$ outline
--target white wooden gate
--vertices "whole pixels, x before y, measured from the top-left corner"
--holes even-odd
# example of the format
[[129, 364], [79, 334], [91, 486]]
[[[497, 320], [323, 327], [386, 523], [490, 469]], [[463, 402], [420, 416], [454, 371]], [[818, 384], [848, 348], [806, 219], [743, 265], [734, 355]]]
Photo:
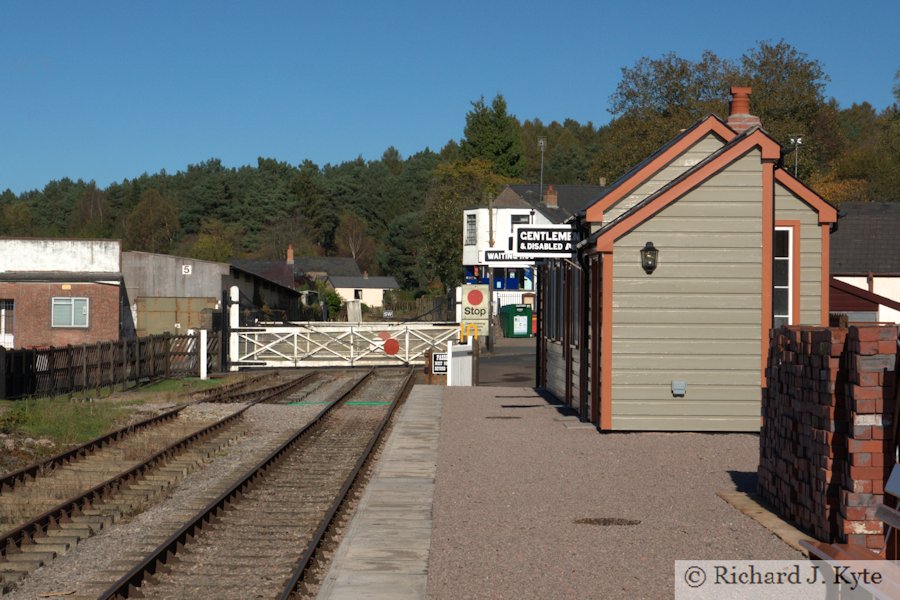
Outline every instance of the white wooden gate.
[[399, 366], [424, 364], [426, 354], [431, 351], [445, 351], [448, 340], [455, 339], [460, 332], [457, 324], [408, 323], [337, 323], [310, 322], [278, 327], [240, 327], [232, 330], [229, 343], [230, 370], [251, 367], [296, 367]]

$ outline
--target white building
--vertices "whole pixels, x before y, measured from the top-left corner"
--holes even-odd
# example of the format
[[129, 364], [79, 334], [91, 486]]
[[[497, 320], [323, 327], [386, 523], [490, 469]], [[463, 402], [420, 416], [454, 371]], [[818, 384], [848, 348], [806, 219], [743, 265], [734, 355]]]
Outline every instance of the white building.
[[375, 308], [384, 306], [384, 291], [400, 288], [394, 277], [370, 277], [365, 273], [360, 277], [342, 276], [329, 276], [327, 282], [332, 285], [335, 291], [343, 301], [354, 300], [360, 300], [362, 304]]
[[[831, 250], [830, 263], [832, 276], [836, 279], [893, 301], [900, 302], [900, 202], [873, 203], [845, 203], [840, 206], [841, 213], [837, 229], [831, 236]], [[876, 311], [867, 313], [847, 311], [851, 321], [861, 322], [866, 321], [894, 323], [900, 323], [900, 310], [880, 304]]]
[[464, 211], [463, 236], [463, 254], [464, 284], [492, 284], [494, 313], [500, 306], [523, 303], [536, 289], [536, 274], [534, 261], [523, 261], [512, 256], [513, 231], [514, 225], [525, 224], [543, 225], [559, 224], [588, 206], [604, 192], [605, 187], [593, 185], [547, 185], [541, 200], [539, 185], [508, 185], [492, 203], [492, 207], [473, 208]]

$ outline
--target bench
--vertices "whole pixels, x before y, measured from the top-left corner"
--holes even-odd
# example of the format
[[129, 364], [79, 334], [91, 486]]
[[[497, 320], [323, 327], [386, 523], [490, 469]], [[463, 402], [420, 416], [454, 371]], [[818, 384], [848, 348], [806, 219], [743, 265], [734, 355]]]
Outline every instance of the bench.
[[[881, 503], [876, 509], [875, 517], [884, 523], [886, 535], [882, 552], [876, 553], [860, 546], [846, 544], [800, 541], [801, 546], [806, 549], [811, 560], [821, 560], [833, 565], [837, 565], [851, 561], [863, 561], [886, 560], [885, 553], [894, 538], [900, 534], [900, 511]], [[886, 581], [878, 588], [870, 588], [863, 584], [871, 592], [877, 592], [878, 598], [887, 591], [889, 598], [900, 598], [900, 566], [886, 562], [883, 572]], [[884, 489], [885, 493], [900, 499], [900, 465], [895, 465]]]

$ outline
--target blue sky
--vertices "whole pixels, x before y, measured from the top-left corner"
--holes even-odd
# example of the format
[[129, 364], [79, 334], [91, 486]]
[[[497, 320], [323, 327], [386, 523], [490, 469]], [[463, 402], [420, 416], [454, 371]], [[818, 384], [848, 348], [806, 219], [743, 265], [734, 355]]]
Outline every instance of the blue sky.
[[428, 147], [438, 151], [449, 139], [460, 139], [470, 101], [503, 93], [511, 112], [521, 119], [593, 121], [597, 125], [609, 122], [608, 100], [620, 78], [621, 70], [643, 56], [657, 57], [670, 51], [694, 60], [707, 48], [722, 57], [736, 58], [762, 40], [785, 40], [823, 65], [832, 80], [825, 91], [844, 107], [866, 100], [880, 110], [891, 104], [894, 75], [900, 67], [900, 2], [883, 0], [856, 2], [790, 0], [782, 3], [631, 0], [627, 2], [518, 1], [462, 0], [444, 3], [417, 1], [346, 2], [34, 1], [0, 0], [0, 188], [19, 193], [63, 177], [96, 181], [99, 186], [163, 169], [172, 173], [215, 156], [228, 166], [254, 164], [260, 155], [296, 164], [308, 158], [321, 165], [356, 158], [376, 159], [392, 144], [405, 156]]

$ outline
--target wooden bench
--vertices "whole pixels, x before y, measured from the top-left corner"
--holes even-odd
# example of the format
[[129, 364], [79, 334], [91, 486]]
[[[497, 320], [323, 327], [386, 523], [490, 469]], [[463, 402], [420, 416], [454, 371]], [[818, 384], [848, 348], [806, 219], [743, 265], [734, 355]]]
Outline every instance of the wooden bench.
[[[857, 545], [818, 542], [800, 541], [801, 546], [807, 550], [811, 559], [825, 561], [833, 565], [844, 563], [848, 561], [863, 561], [886, 560], [885, 553], [892, 541], [892, 537], [900, 536], [900, 511], [881, 503], [876, 509], [875, 517], [884, 523], [886, 534], [885, 542], [881, 552], [877, 553]], [[875, 589], [865, 585], [861, 586], [881, 597], [887, 592], [887, 598], [900, 598], [900, 566], [886, 562], [882, 571], [885, 578], [884, 584]], [[885, 493], [900, 499], [900, 465], [895, 465], [884, 489]]]

